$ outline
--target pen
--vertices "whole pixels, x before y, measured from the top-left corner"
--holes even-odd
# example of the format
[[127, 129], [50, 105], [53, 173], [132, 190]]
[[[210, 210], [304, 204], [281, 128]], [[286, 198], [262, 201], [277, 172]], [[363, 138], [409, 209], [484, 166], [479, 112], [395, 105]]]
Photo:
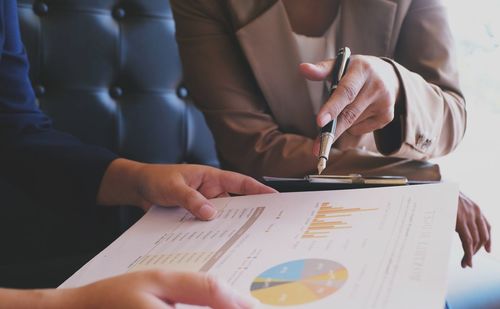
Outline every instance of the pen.
[[[337, 121], [337, 119], [335, 118], [327, 124], [321, 128], [320, 137], [320, 144], [319, 159], [317, 167], [318, 171], [318, 175], [320, 175], [326, 167], [327, 160], [328, 160], [330, 151], [334, 141]], [[346, 71], [347, 67], [349, 63], [351, 52], [347, 46], [343, 48], [339, 49], [332, 72], [332, 81], [329, 92], [330, 96], [333, 94], [337, 87], [340, 80], [344, 75]]]

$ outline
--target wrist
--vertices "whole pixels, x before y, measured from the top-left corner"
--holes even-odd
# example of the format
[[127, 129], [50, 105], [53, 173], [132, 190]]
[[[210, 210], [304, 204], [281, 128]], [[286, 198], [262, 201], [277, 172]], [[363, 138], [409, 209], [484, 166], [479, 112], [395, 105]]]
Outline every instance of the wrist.
[[77, 289], [47, 289], [45, 290], [34, 290], [33, 292], [38, 294], [38, 299], [39, 301], [37, 305], [31, 307], [31, 308], [48, 309], [79, 308], [80, 303], [76, 296], [77, 296]]
[[8, 308], [29, 309], [53, 309], [73, 307], [69, 300], [65, 295], [68, 290], [42, 289], [25, 290], [7, 289], [0, 289], [0, 304], [6, 304]]
[[374, 131], [374, 135], [377, 148], [383, 155], [390, 155], [399, 151], [402, 146], [404, 133], [405, 96], [402, 78], [396, 64], [392, 58], [381, 57], [381, 60], [385, 61], [387, 65], [391, 67], [390, 69], [391, 75], [394, 79], [394, 93], [393, 110], [394, 116], [393, 120], [384, 127], [378, 130]]
[[397, 110], [396, 106], [402, 103], [399, 102], [404, 99], [403, 94], [402, 79], [399, 72], [394, 60], [386, 57], [381, 57], [380, 59], [385, 62], [387, 69], [389, 70], [392, 81], [392, 83], [394, 86], [394, 101], [392, 102], [395, 109], [396, 112]]
[[108, 167], [103, 177], [97, 198], [98, 204], [105, 205], [131, 205], [143, 207], [146, 202], [143, 199], [140, 193], [141, 172], [145, 164], [121, 158], [113, 161]]

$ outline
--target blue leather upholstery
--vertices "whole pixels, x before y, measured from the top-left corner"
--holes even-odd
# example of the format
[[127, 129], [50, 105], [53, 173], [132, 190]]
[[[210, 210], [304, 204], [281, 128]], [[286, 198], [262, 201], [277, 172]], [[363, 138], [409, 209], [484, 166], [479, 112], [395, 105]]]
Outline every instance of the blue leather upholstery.
[[31, 64], [31, 79], [41, 108], [53, 118], [55, 128], [74, 134], [86, 142], [104, 146], [124, 157], [146, 162], [178, 163], [185, 162], [218, 166], [213, 140], [202, 116], [188, 100], [188, 92], [182, 85], [182, 71], [175, 40], [175, 28], [168, 0], [43, 0], [18, 0], [22, 34]]
[[[193, 163], [218, 166], [213, 139], [201, 113], [190, 103], [188, 91], [182, 86], [182, 71], [176, 45], [174, 24], [168, 0], [18, 0], [19, 16], [23, 40], [31, 63], [30, 77], [40, 106], [53, 120], [55, 128], [71, 133], [85, 142], [104, 146], [124, 157], [145, 162], [160, 163]], [[77, 210], [61, 205], [40, 205], [30, 197], [24, 195], [21, 188], [13, 188], [0, 177], [0, 235], [5, 254], [0, 257], [0, 286], [25, 287], [44, 287], [57, 286], [89, 257], [101, 250], [142, 214], [126, 207]]]

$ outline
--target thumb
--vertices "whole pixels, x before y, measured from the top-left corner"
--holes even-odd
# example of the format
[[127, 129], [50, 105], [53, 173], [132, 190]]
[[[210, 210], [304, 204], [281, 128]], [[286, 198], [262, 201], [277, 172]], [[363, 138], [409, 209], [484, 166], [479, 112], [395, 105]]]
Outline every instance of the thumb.
[[[162, 277], [166, 281], [163, 286], [167, 287], [164, 291], [162, 297], [170, 302], [197, 305], [207, 305], [215, 309], [229, 308], [244, 309], [254, 308], [258, 302], [252, 298], [238, 294], [226, 284], [216, 279], [211, 275], [204, 273], [171, 272]], [[170, 289], [171, 286], [175, 286], [175, 288]]]
[[302, 63], [299, 65], [299, 69], [304, 76], [308, 79], [312, 81], [320, 81], [324, 80], [328, 78], [333, 67], [334, 61], [332, 60], [325, 60], [315, 64], [309, 63]]

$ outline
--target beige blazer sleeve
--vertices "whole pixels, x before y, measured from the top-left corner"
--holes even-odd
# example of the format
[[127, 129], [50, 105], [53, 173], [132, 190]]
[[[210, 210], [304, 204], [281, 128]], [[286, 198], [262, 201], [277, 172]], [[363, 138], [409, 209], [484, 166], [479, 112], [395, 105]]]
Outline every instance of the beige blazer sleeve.
[[[238, 42], [235, 34], [242, 23], [250, 21], [251, 17], [234, 14], [232, 5], [246, 5], [247, 1], [221, 1], [171, 0], [176, 23], [177, 37], [187, 85], [196, 104], [203, 112], [216, 140], [216, 144], [223, 167], [254, 176], [270, 175], [275, 176], [301, 176], [315, 172], [317, 160], [312, 154], [313, 136], [285, 128], [279, 124], [255, 78], [254, 73]], [[401, 113], [401, 146], [390, 150], [384, 149], [384, 140], [393, 137], [382, 129], [374, 134], [377, 147], [369, 150], [379, 150], [381, 154], [416, 159], [425, 159], [445, 154], [454, 149], [462, 138], [465, 127], [465, 110], [463, 98], [459, 91], [458, 78], [452, 54], [452, 43], [443, 8], [435, 0], [407, 1], [398, 6], [391, 35], [401, 34], [391, 38], [394, 42], [385, 53], [376, 56], [386, 57], [396, 70], [404, 90]], [[332, 151], [331, 163], [341, 164], [342, 151], [356, 146], [358, 142], [367, 138], [342, 136], [336, 145], [341, 149]], [[353, 32], [351, 37], [343, 36], [342, 44], [354, 47], [354, 52], [362, 54], [364, 50], [362, 37]], [[249, 1], [252, 12], [265, 11], [272, 1]], [[344, 1], [345, 5], [351, 5], [349, 1]], [[361, 1], [350, 1], [362, 5]], [[364, 20], [361, 15], [357, 22]], [[369, 138], [373, 141], [373, 133]]]
[[317, 163], [312, 153], [313, 139], [301, 135], [282, 132], [275, 121], [253, 76], [252, 72], [237, 43], [229, 18], [224, 15], [225, 9], [217, 5], [218, 1], [197, 1], [175, 0], [171, 2], [176, 24], [178, 42], [185, 75], [185, 81], [196, 104], [201, 109], [214, 136], [219, 157], [224, 168], [238, 171], [253, 176], [269, 175], [278, 176], [306, 175], [314, 170]]
[[374, 133], [378, 148], [382, 154], [415, 159], [429, 159], [447, 154], [456, 148], [464, 136], [466, 125], [466, 116], [465, 101], [460, 89], [454, 43], [448, 23], [445, 9], [439, 0], [420, 0], [412, 1], [402, 21], [400, 33], [397, 39], [394, 54], [391, 59], [385, 59], [392, 63], [397, 73], [403, 89], [402, 128], [403, 133], [401, 147], [395, 151], [388, 153], [382, 148], [384, 138], [383, 134]]

